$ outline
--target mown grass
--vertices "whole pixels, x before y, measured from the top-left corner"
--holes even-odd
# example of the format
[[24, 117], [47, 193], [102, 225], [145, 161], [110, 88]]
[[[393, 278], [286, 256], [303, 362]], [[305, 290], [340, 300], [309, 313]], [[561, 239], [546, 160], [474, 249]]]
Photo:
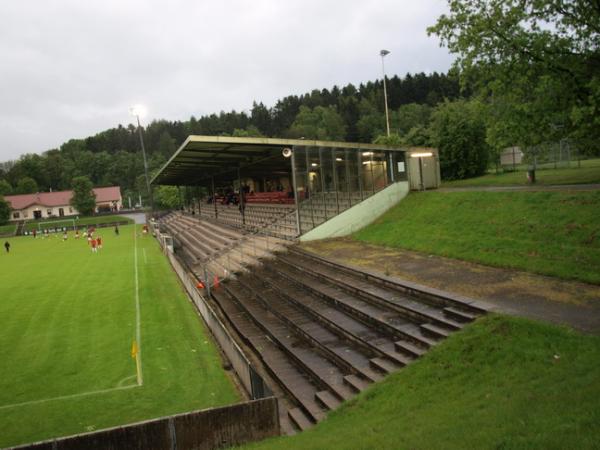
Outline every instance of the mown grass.
[[484, 318], [455, 334], [410, 366], [390, 376], [341, 407], [313, 429], [292, 437], [273, 439], [245, 447], [251, 449], [481, 449], [504, 449], [597, 448], [600, 437], [600, 337], [583, 335], [568, 329], [526, 320], [493, 315]]
[[231, 381], [224, 371], [217, 350], [154, 239], [149, 236], [138, 236], [135, 241], [137, 246], [141, 327], [143, 386], [63, 399], [57, 398], [136, 384], [136, 368], [130, 354], [132, 342], [136, 335], [136, 316], [134, 264], [134, 226], [123, 226], [118, 237], [109, 229], [102, 233], [105, 248], [93, 255], [84, 239], [75, 240], [72, 232], [65, 243], [58, 234], [47, 238], [20, 237], [10, 238], [11, 250], [7, 255], [3, 247], [0, 256], [0, 343], [0, 447], [103, 428], [190, 410], [234, 403], [240, 399]]
[[73, 227], [73, 219], [75, 222], [75, 226], [97, 225], [111, 223], [120, 222], [133, 223], [133, 220], [127, 217], [120, 215], [107, 215], [105, 216], [96, 216], [78, 217], [80, 218], [73, 217], [62, 220], [58, 218], [39, 220], [33, 220], [25, 222], [24, 230], [28, 231], [37, 230], [41, 226], [42, 229], [46, 227], [52, 228], [61, 227]]
[[380, 245], [402, 248], [502, 267], [514, 268], [542, 274], [600, 284], [600, 191], [570, 193], [558, 192], [463, 192], [447, 193], [437, 192], [413, 193], [375, 222], [354, 235], [354, 239]]
[[[586, 184], [600, 183], [600, 159], [589, 160], [581, 161], [581, 167], [577, 167], [577, 162], [572, 162], [572, 167], [555, 169], [551, 167], [544, 168], [536, 170], [536, 185], [545, 185]], [[516, 172], [492, 173], [482, 176], [463, 180], [445, 181], [442, 183], [442, 187], [461, 187], [494, 186], [525, 185], [529, 184], [526, 171], [514, 171]]]

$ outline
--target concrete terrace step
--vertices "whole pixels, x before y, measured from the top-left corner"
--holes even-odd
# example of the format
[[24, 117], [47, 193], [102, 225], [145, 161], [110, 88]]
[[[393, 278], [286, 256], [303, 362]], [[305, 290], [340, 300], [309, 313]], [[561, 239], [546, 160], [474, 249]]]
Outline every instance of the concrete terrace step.
[[447, 307], [442, 310], [447, 314], [447, 315], [458, 321], [463, 322], [470, 322], [475, 320], [478, 316], [475, 314], [464, 311], [456, 307]]
[[435, 337], [441, 338], [445, 338], [449, 336], [450, 334], [447, 330], [438, 326], [431, 324], [422, 324], [420, 328], [424, 330], [428, 333]]
[[239, 335], [243, 337], [247, 345], [252, 348], [255, 354], [264, 364], [266, 368], [278, 382], [283, 390], [302, 407], [302, 409], [314, 423], [325, 417], [322, 408], [316, 403], [315, 394], [319, 391], [309, 378], [292, 363], [282, 350], [281, 350], [265, 335], [263, 330], [257, 327], [222, 288], [212, 290], [213, 298], [229, 322]]
[[277, 264], [276, 260], [266, 264], [264, 268], [257, 273], [265, 284], [279, 293], [282, 298], [302, 309], [309, 314], [316, 320], [328, 327], [332, 332], [344, 337], [374, 355], [385, 356], [403, 365], [407, 364], [411, 359], [395, 351], [393, 340], [374, 327], [370, 327], [360, 321], [355, 319], [349, 314], [323, 301], [318, 296], [312, 296], [305, 290], [298, 288], [271, 268], [269, 264]]
[[301, 269], [287, 263], [278, 258], [278, 265], [270, 264], [271, 268], [281, 274], [291, 282], [312, 293], [316, 294], [336, 307], [341, 308], [366, 323], [377, 326], [381, 330], [398, 339], [407, 338], [419, 345], [427, 347], [435, 345], [437, 341], [424, 334], [417, 323], [411, 322], [410, 318], [404, 317], [395, 312], [386, 311], [379, 306], [371, 304], [364, 300], [345, 293], [331, 286], [324, 284], [321, 280]]
[[300, 408], [295, 408], [288, 410], [288, 415], [294, 425], [301, 431], [307, 430], [308, 429], [315, 425], [305, 414]]
[[280, 259], [292, 265], [296, 264], [308, 272], [349, 292], [355, 294], [382, 305], [393, 309], [401, 313], [411, 315], [418, 320], [432, 322], [452, 330], [456, 330], [462, 328], [462, 323], [453, 320], [444, 315], [442, 310], [422, 303], [389, 289], [376, 286], [366, 280], [342, 273], [324, 265], [299, 255], [290, 256], [286, 255]]
[[366, 389], [369, 385], [369, 383], [355, 375], [349, 375], [345, 377], [344, 378], [344, 382], [345, 382], [357, 392], [361, 392]]
[[239, 282], [247, 287], [249, 291], [263, 302], [263, 306], [282, 320], [294, 332], [300, 335], [318, 349], [324, 353], [342, 369], [351, 372], [359, 373], [366, 378], [372, 381], [378, 381], [382, 377], [372, 370], [369, 365], [370, 353], [365, 353], [362, 348], [356, 348], [352, 341], [346, 340], [344, 336], [336, 335], [321, 323], [317, 321], [303, 309], [286, 301], [271, 289], [262, 287], [260, 281], [251, 274], [238, 278]]
[[333, 410], [338, 408], [342, 402], [328, 391], [320, 391], [315, 394], [316, 399], [326, 408], [329, 410]]
[[271, 314], [250, 295], [244, 294], [244, 290], [237, 281], [230, 280], [222, 285], [225, 289], [238, 303], [255, 323], [259, 327], [300, 367], [314, 380], [316, 384], [327, 388], [333, 392], [341, 399], [346, 399], [350, 395], [343, 384], [343, 377], [346, 373], [342, 372], [339, 367], [326, 358], [316, 352], [290, 331], [280, 319]]
[[476, 300], [458, 296], [442, 291], [384, 275], [375, 271], [356, 267], [309, 252], [299, 247], [289, 247], [289, 253], [300, 255], [327, 266], [335, 268], [337, 271], [364, 279], [368, 279], [371, 282], [380, 286], [391, 289], [399, 293], [416, 297], [421, 301], [432, 306], [440, 308], [453, 307], [461, 311], [467, 312], [477, 317], [487, 313], [487, 309]]
[[420, 357], [427, 351], [425, 348], [418, 346], [406, 340], [396, 341], [394, 344], [396, 349], [400, 352], [407, 353], [412, 355], [416, 357]]
[[386, 359], [377, 357], [379, 358], [374, 358], [370, 360], [371, 364], [377, 369], [386, 374], [392, 373], [400, 368], [397, 365], [390, 361]]

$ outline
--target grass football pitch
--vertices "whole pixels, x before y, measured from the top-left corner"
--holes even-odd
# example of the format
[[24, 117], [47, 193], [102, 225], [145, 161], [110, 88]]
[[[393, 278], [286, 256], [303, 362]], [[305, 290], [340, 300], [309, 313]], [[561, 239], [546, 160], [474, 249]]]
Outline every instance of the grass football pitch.
[[[95, 255], [83, 239], [75, 240], [72, 232], [64, 243], [60, 234], [47, 238], [22, 237], [7, 239], [11, 243], [10, 254], [2, 246], [0, 260], [0, 447], [89, 431], [186, 411], [234, 403], [240, 400], [234, 385], [222, 368], [218, 353], [203, 324], [185, 295], [154, 237], [140, 235], [140, 227], [122, 226], [117, 237], [112, 229], [98, 230], [103, 238], [103, 248]], [[140, 350], [141, 385], [139, 385], [135, 361], [131, 356], [133, 340], [138, 342]]]

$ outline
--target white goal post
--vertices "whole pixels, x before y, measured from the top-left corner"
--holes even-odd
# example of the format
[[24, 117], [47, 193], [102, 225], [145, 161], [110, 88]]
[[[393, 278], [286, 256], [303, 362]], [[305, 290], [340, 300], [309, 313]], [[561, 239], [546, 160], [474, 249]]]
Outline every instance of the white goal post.
[[52, 224], [60, 224], [61, 231], [63, 227], [67, 227], [67, 229], [72, 230], [76, 230], [76, 223], [75, 219], [63, 219], [61, 220], [54, 220], [50, 221], [38, 222], [38, 231], [41, 231], [43, 229], [56, 229], [60, 227], [57, 225], [53, 226]]

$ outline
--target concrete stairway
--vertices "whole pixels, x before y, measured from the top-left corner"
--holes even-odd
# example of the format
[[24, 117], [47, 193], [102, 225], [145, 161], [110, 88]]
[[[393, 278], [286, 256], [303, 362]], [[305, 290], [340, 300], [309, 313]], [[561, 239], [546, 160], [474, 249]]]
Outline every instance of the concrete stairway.
[[384, 376], [409, 364], [443, 339], [483, 313], [482, 309], [451, 298], [436, 298], [415, 292], [407, 293], [403, 287], [367, 278], [361, 273], [304, 252], [296, 247], [290, 247], [288, 252], [282, 252], [227, 281], [212, 291], [213, 299], [229, 323], [243, 338], [245, 343], [260, 359], [293, 406], [288, 409], [288, 417], [298, 430], [306, 429], [322, 419], [325, 414]]
[[172, 235], [176, 244], [176, 252], [180, 254], [198, 278], [212, 280], [215, 276], [221, 279], [227, 277], [231, 274], [246, 271], [249, 267], [258, 263], [259, 259], [268, 259], [273, 252], [283, 250], [290, 242], [282, 239], [250, 233], [246, 231], [229, 227], [224, 224], [174, 212], [160, 219], [159, 223]]

